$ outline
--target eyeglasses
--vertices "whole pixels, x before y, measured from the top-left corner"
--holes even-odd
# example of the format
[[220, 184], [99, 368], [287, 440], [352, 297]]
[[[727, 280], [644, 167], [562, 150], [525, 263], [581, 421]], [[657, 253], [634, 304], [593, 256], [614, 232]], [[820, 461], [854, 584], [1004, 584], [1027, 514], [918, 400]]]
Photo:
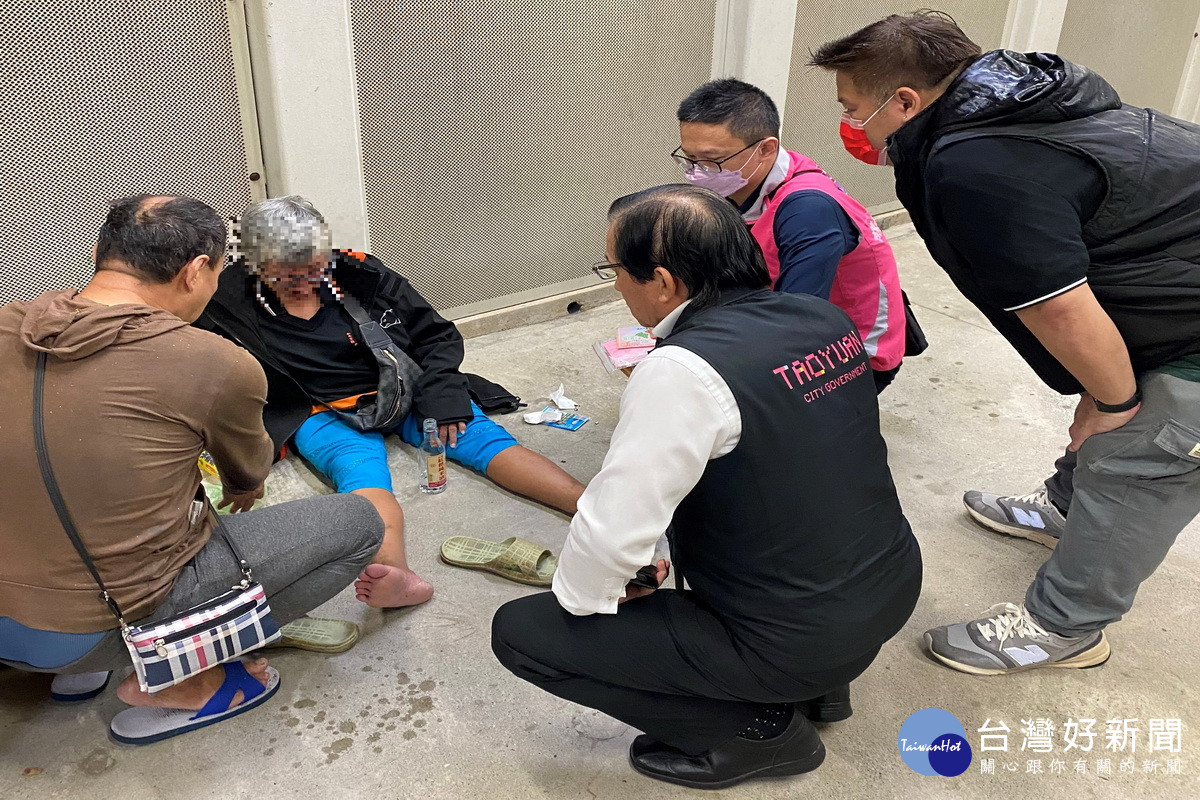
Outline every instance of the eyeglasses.
[[759, 139], [727, 157], [717, 160], [694, 160], [683, 154], [682, 147], [677, 147], [670, 155], [676, 162], [685, 169], [697, 169], [709, 173], [718, 173], [722, 171], [722, 164], [764, 141], [764, 139]]
[[608, 262], [598, 262], [591, 267], [592, 272], [599, 278], [603, 280], [611, 280], [616, 278], [616, 273], [615, 268], [621, 265]]

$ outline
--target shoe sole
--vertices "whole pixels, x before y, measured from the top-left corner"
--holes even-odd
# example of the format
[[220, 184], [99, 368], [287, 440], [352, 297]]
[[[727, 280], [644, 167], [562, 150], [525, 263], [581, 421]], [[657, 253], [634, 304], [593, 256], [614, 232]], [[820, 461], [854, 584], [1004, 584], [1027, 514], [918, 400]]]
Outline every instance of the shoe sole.
[[810, 705], [803, 702], [797, 704], [797, 710], [811, 722], [831, 723], [843, 721], [851, 717], [853, 712], [850, 701], [815, 704]]
[[73, 703], [85, 701], [91, 699], [100, 695], [109, 684], [113, 672], [109, 672], [108, 676], [98, 688], [85, 692], [73, 694], [56, 693], [52, 690], [50, 695], [53, 700], [63, 703]]
[[251, 701], [240, 704], [234, 708], [172, 729], [138, 737], [125, 736], [113, 730], [110, 722], [109, 733], [110, 738], [122, 744], [137, 746], [151, 744], [178, 736], [228, 720], [255, 709], [263, 705], [277, 693], [281, 685], [281, 681], [273, 668], [268, 668], [273, 672], [272, 679], [273, 683]]
[[338, 654], [348, 651], [358, 642], [361, 636], [361, 631], [357, 629], [350, 638], [335, 642], [319, 642], [314, 639], [295, 638], [284, 636], [263, 649], [290, 648], [325, 654]]
[[1058, 538], [1035, 530], [999, 522], [964, 504], [964, 506], [971, 517], [982, 526], [994, 532], [1016, 538], [1022, 538], [1039, 544], [1053, 550], [1058, 542]]
[[347, 642], [332, 645], [315, 643], [306, 640], [283, 638], [269, 645], [266, 649], [281, 649], [288, 648], [330, 655], [343, 653], [351, 649], [357, 642], [360, 637], [356, 636]]
[[1085, 651], [1063, 661], [1045, 662], [1006, 669], [993, 669], [977, 667], [959, 662], [937, 653], [933, 648], [932, 638], [927, 632], [924, 637], [928, 652], [941, 663], [955, 670], [969, 674], [985, 676], [1003, 675], [1043, 668], [1061, 668], [1088, 669], [1100, 666], [1107, 662], [1112, 654], [1106, 637], [1102, 634], [1097, 644]]
[[781, 764], [766, 767], [732, 778], [717, 782], [707, 782], [691, 781], [668, 776], [642, 769], [630, 755], [630, 764], [635, 771], [647, 777], [657, 780], [696, 789], [711, 790], [725, 789], [749, 780], [778, 777], [789, 777], [813, 771], [822, 764], [826, 756], [825, 744], [819, 742], [816, 750], [808, 756]]

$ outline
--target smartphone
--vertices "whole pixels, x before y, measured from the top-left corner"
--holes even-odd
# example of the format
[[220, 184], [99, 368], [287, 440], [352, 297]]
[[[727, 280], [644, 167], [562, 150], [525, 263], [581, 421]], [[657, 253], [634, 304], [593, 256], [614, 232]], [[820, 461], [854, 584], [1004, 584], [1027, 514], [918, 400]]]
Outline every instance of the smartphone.
[[641, 567], [635, 576], [629, 583], [635, 586], [652, 589], [660, 588], [657, 578], [657, 568], [654, 564]]

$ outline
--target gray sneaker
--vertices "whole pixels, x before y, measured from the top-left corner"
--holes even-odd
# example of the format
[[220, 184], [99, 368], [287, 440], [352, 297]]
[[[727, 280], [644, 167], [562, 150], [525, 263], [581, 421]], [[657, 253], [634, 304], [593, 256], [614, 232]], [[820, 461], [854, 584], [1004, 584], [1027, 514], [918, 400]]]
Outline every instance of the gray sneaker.
[[1079, 637], [1065, 637], [1046, 631], [1032, 617], [1023, 605], [1004, 603], [992, 607], [984, 618], [931, 629], [924, 634], [926, 645], [934, 657], [951, 668], [975, 675], [998, 675], [1045, 667], [1056, 668], [1090, 668], [1105, 663], [1110, 655], [1110, 647], [1102, 630]]
[[969, 491], [965, 493], [963, 500], [968, 513], [983, 526], [1000, 533], [1033, 541], [1052, 549], [1056, 546], [1065, 526], [1065, 516], [1049, 501], [1047, 489], [1044, 485], [1038, 490], [1024, 496], [1004, 496], [978, 491]]

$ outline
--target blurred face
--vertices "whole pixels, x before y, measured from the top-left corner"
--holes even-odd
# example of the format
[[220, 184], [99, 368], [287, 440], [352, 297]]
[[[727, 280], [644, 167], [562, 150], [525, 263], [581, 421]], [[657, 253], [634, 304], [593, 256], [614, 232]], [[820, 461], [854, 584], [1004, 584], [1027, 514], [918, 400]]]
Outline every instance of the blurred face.
[[884, 100], [872, 95], [864, 94], [857, 89], [848, 74], [840, 71], [836, 73], [837, 98], [851, 119], [863, 123], [862, 129], [873, 147], [881, 150], [885, 148], [887, 137], [903, 126], [907, 120], [919, 112], [919, 108], [913, 110], [913, 98], [920, 99], [916, 92], [904, 86]]
[[324, 271], [329, 263], [328, 254], [320, 254], [307, 263], [290, 264], [268, 261], [260, 266], [259, 277], [266, 282], [281, 300], [304, 300], [314, 295], [322, 280]]

